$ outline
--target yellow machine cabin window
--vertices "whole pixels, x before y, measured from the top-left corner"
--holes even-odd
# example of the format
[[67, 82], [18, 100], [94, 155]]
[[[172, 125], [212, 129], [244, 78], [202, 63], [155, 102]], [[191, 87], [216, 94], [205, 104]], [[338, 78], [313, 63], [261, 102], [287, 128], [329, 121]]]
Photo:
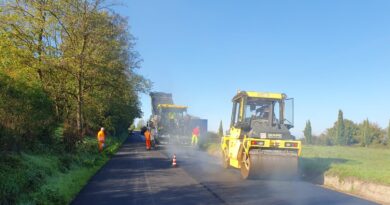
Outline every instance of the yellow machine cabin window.
[[239, 122], [241, 122], [241, 118], [242, 110], [241, 112], [242, 108], [240, 107], [242, 107], [240, 102], [242, 101], [240, 100], [236, 100], [238, 101], [234, 101], [233, 104], [232, 112], [231, 125], [232, 127], [236, 125]]

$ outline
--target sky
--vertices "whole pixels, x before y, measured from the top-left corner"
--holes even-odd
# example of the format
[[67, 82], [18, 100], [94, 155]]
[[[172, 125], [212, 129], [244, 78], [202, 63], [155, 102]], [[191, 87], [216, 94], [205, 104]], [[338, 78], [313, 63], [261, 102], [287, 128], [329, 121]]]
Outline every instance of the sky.
[[[358, 122], [368, 119], [384, 128], [389, 124], [390, 114], [390, 19], [390, 1], [326, 0], [241, 1], [233, 0], [130, 0], [123, 1], [124, 5], [115, 7], [115, 11], [128, 18], [131, 33], [136, 37], [136, 49], [143, 59], [142, 66], [137, 72], [154, 82], [152, 90], [172, 93], [176, 104], [189, 106], [188, 113], [208, 120], [209, 130], [216, 131], [222, 119], [225, 131], [229, 127], [232, 104], [231, 100], [238, 90], [277, 92], [285, 93], [295, 99], [295, 127], [290, 131], [298, 137], [302, 136], [306, 121], [310, 120], [314, 134], [320, 134], [337, 120], [338, 110], [342, 110], [345, 118]], [[145, 119], [149, 118], [151, 111], [149, 96], [142, 94], [141, 101]]]

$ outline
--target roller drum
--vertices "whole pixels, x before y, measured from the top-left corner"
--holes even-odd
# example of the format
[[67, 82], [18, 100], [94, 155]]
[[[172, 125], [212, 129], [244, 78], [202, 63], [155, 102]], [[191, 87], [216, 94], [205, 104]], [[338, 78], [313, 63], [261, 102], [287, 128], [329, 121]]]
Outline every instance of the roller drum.
[[250, 178], [285, 179], [292, 179], [298, 177], [298, 157], [290, 154], [286, 154], [264, 153], [249, 154], [248, 157], [244, 152], [242, 158], [241, 173], [243, 178], [246, 179]]

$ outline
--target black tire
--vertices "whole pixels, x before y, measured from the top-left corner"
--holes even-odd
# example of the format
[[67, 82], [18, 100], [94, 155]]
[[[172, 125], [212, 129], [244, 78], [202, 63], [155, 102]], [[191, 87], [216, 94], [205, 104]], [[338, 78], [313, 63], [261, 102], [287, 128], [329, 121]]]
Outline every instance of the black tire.
[[226, 149], [224, 150], [222, 150], [222, 164], [223, 168], [228, 169], [230, 167], [229, 162], [230, 161], [228, 156], [225, 154], [227, 153]]
[[242, 155], [241, 169], [241, 173], [242, 179], [251, 179], [252, 177], [252, 162], [250, 156], [247, 156], [245, 152], [243, 152]]

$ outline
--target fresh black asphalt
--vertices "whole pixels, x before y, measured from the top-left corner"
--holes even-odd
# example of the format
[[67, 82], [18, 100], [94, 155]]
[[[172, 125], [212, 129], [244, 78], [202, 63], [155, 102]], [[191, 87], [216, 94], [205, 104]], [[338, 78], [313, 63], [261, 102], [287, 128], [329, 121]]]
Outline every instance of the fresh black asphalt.
[[[272, 204], [280, 205], [289, 204], [306, 204], [375, 204], [368, 201], [345, 194], [337, 192], [303, 181], [253, 180], [241, 180], [238, 170], [232, 169], [224, 170], [217, 158], [211, 157], [205, 153], [189, 147], [162, 146], [159, 150], [146, 151], [141, 136], [136, 133], [127, 140], [115, 156], [94, 176], [73, 201], [72, 205], [87, 204], [127, 204], [148, 205], [167, 204], [171, 205], [178, 204]], [[175, 153], [179, 167], [171, 168], [171, 157]]]

